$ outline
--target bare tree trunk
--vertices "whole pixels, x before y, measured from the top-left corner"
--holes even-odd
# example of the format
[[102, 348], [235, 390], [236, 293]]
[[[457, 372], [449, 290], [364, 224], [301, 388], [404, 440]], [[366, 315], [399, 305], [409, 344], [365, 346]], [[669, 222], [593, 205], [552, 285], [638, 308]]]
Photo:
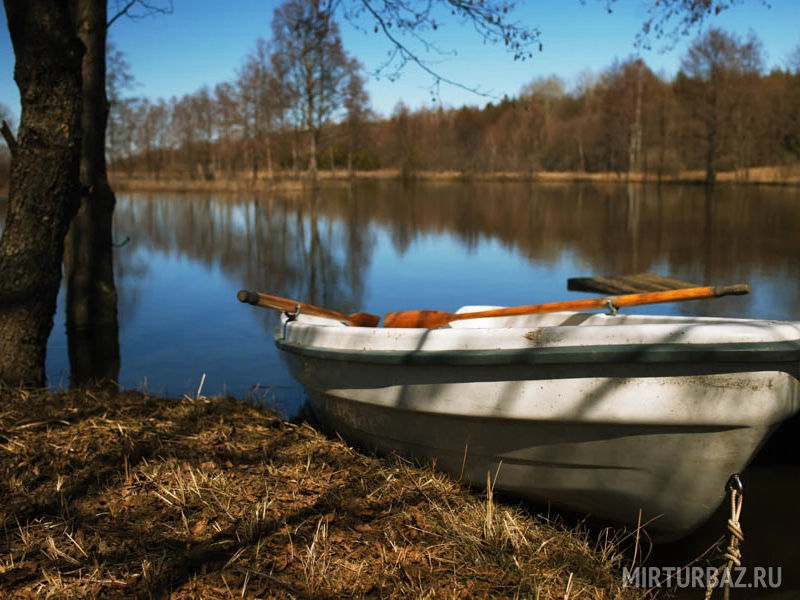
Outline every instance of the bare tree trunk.
[[659, 145], [658, 143], [657, 181], [659, 185], [662, 183], [662, 179], [665, 171], [665, 160], [667, 144], [667, 125], [666, 104], [662, 96], [659, 106], [658, 125]]
[[117, 294], [114, 280], [112, 231], [115, 196], [108, 182], [105, 157], [105, 135], [109, 106], [105, 90], [106, 0], [77, 0], [76, 29], [87, 50], [83, 58], [82, 79], [83, 101], [82, 119], [83, 139], [80, 168], [81, 182], [88, 191], [72, 224], [66, 239], [64, 260], [67, 291], [66, 316], [72, 387], [92, 382], [117, 380], [120, 366], [117, 312]]
[[269, 181], [273, 180], [272, 154], [271, 147], [271, 139], [269, 134], [267, 134], [266, 139], [266, 157], [267, 165], [266, 163], [267, 173], [267, 177]]
[[257, 146], [255, 140], [252, 140], [250, 144], [251, 156], [251, 177], [254, 184], [257, 182], [258, 176], [258, 155]]
[[316, 183], [318, 178], [317, 157], [318, 132], [313, 126], [310, 130], [310, 153], [308, 171], [312, 182]]
[[70, 4], [59, 0], [4, 0], [10, 35], [16, 59], [14, 75], [22, 101], [22, 114], [16, 151], [12, 160], [9, 190], [9, 209], [0, 245], [0, 381], [10, 384], [44, 385], [46, 346], [52, 326], [60, 280], [65, 235], [80, 201], [79, 169], [81, 134], [81, 64], [83, 47], [74, 30]]
[[299, 163], [297, 139], [298, 135], [296, 128], [293, 132], [292, 141], [292, 165], [293, 177], [296, 179], [299, 173], [299, 168], [298, 163]]
[[637, 76], [635, 107], [634, 119], [631, 125], [631, 129], [629, 141], [628, 180], [630, 180], [633, 173], [641, 170], [642, 136], [642, 107], [644, 75], [644, 70], [643, 63], [639, 62], [636, 66]]
[[348, 175], [350, 179], [353, 179], [355, 175], [354, 169], [353, 152], [352, 147], [348, 149], [347, 160], [347, 165]]
[[706, 169], [706, 184], [710, 186], [714, 186], [716, 175], [716, 162], [717, 144], [716, 139], [717, 135], [716, 128], [716, 124], [712, 124], [707, 131]]
[[706, 127], [706, 184], [713, 187], [716, 177], [716, 162], [718, 150], [718, 122], [719, 116], [718, 95], [716, 89], [712, 89], [711, 106], [711, 114]]

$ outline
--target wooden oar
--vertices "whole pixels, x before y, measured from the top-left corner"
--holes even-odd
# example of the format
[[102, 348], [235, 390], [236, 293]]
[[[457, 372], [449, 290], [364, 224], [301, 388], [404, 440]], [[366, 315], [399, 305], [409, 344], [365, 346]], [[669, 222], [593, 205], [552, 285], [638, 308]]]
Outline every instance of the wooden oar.
[[611, 308], [616, 309], [622, 307], [685, 300], [710, 298], [728, 295], [740, 295], [749, 293], [749, 286], [745, 284], [727, 286], [686, 288], [680, 289], [577, 300], [495, 309], [477, 312], [455, 314], [434, 310], [418, 310], [388, 313], [384, 318], [384, 327], [393, 328], [437, 328], [457, 320], [491, 317], [512, 316], [552, 312]]
[[240, 290], [237, 294], [238, 300], [244, 303], [281, 310], [292, 313], [298, 310], [302, 314], [335, 319], [351, 326], [375, 327], [380, 320], [379, 316], [366, 313], [358, 313], [347, 315], [330, 310], [294, 300], [246, 290]]

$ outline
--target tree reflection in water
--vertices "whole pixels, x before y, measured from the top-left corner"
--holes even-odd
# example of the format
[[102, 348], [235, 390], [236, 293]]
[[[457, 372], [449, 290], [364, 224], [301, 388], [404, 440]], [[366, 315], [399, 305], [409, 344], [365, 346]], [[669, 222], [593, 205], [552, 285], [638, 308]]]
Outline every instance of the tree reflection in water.
[[[301, 197], [267, 197], [159, 195], [122, 196], [118, 205], [115, 225], [117, 230], [131, 236], [128, 254], [135, 254], [139, 248], [187, 258], [205, 265], [218, 267], [231, 278], [240, 281], [242, 286], [347, 310], [361, 305], [364, 289], [364, 276], [375, 241], [370, 229], [357, 212], [319, 218], [322, 200], [315, 194]], [[130, 308], [131, 303], [124, 273], [120, 272], [121, 303]]]
[[[234, 335], [231, 321], [233, 313], [259, 319], [265, 328], [257, 343], [269, 348], [274, 316], [271, 311], [248, 312], [231, 300], [237, 288], [251, 288], [318, 304], [347, 313], [365, 310], [376, 314], [410, 308], [439, 308], [450, 311], [462, 303], [488, 302], [523, 304], [567, 298], [565, 277], [592, 274], [630, 273], [649, 270], [700, 283], [720, 284], [746, 282], [753, 284], [752, 296], [659, 306], [656, 311], [800, 319], [800, 208], [794, 187], [719, 186], [709, 195], [703, 186], [535, 185], [512, 183], [424, 183], [366, 182], [296, 195], [120, 194], [116, 214], [116, 240], [131, 240], [118, 250], [116, 270], [123, 335], [130, 322], [144, 328], [146, 319], [136, 317], [146, 303], [152, 312], [152, 279], [165, 259], [181, 261], [171, 269], [200, 264], [206, 269], [189, 285], [192, 305], [208, 305], [206, 326], [221, 340]], [[247, 365], [223, 354], [211, 360], [223, 374], [237, 368], [245, 378]], [[507, 266], [490, 262], [500, 255], [521, 270], [514, 280], [498, 275]], [[212, 276], [222, 278], [230, 290], [210, 290]], [[123, 369], [136, 350], [122, 343]], [[254, 381], [271, 376], [262, 369], [252, 375]], [[214, 293], [218, 293], [220, 305], [212, 307]], [[164, 297], [162, 311], [174, 300]], [[436, 253], [444, 244], [448, 255]], [[254, 337], [249, 330], [239, 338]]]
[[[233, 297], [238, 288], [251, 288], [316, 303], [347, 313], [364, 310], [377, 314], [410, 308], [442, 308], [489, 299], [520, 304], [566, 299], [566, 276], [654, 271], [688, 281], [717, 284], [748, 282], [754, 287], [750, 296], [655, 306], [654, 312], [725, 315], [800, 320], [800, 204], [795, 187], [717, 186], [711, 195], [701, 186], [554, 185], [439, 183], [398, 184], [373, 182], [297, 196], [183, 195], [120, 195], [116, 215], [116, 240], [132, 239], [116, 251], [122, 350], [122, 383], [133, 388], [145, 377], [161, 381], [174, 394], [195, 390], [201, 373], [210, 372], [205, 393], [219, 392], [224, 383], [228, 392], [243, 396], [248, 386], [261, 382], [287, 389], [276, 392], [279, 404], [288, 414], [299, 409], [302, 397], [278, 361], [271, 338], [273, 312], [239, 305]], [[794, 511], [796, 470], [762, 473], [755, 467], [744, 474], [749, 497], [748, 556], [758, 565], [777, 565], [790, 558], [796, 563], [796, 527], [785, 527], [788, 521], [769, 517]], [[167, 262], [171, 271], [163, 278], [187, 289], [155, 298], [169, 288], [155, 288], [154, 280]], [[714, 522], [695, 536], [698, 552], [724, 527]], [[49, 374], [64, 366], [64, 345], [54, 352]], [[690, 558], [697, 555], [689, 540], [679, 549]], [[513, 262], [514, 279], [504, 279], [509, 267], [494, 261]], [[758, 521], [763, 518], [780, 525], [780, 533]], [[194, 378], [194, 389], [183, 387], [188, 373]], [[676, 560], [667, 556], [662, 564], [674, 565]], [[196, 331], [183, 333], [191, 320]], [[430, 251], [446, 247], [446, 256]], [[152, 353], [148, 361], [140, 359], [140, 353]], [[264, 331], [253, 328], [254, 318]]]

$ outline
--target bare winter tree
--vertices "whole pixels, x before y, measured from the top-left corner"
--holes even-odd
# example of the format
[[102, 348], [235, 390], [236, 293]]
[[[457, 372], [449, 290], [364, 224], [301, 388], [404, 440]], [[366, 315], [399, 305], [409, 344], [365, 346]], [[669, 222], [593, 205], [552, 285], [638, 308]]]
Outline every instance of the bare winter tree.
[[66, 319], [71, 370], [71, 383], [76, 385], [92, 379], [117, 380], [119, 370], [119, 352], [117, 318], [117, 296], [113, 273], [112, 223], [115, 198], [107, 178], [105, 152], [106, 131], [109, 105], [106, 95], [106, 2], [101, 0], [76, 0], [75, 28], [86, 49], [81, 70], [83, 102], [81, 124], [82, 134], [80, 176], [86, 192], [65, 241], [64, 261], [67, 292]]
[[[20, 89], [23, 107], [17, 150], [13, 159], [9, 196], [9, 212], [0, 247], [0, 295], [4, 310], [0, 311], [0, 381], [43, 384], [46, 341], [51, 329], [62, 258], [66, 258], [68, 278], [74, 302], [68, 309], [68, 324], [78, 327], [90, 323], [116, 323], [116, 294], [113, 288], [110, 239], [113, 198], [105, 176], [105, 132], [107, 113], [105, 88], [106, 0], [77, 0], [71, 2], [4, 0], [16, 60], [14, 76]], [[64, 251], [66, 232], [80, 203], [80, 190], [87, 192], [78, 226], [80, 234], [72, 235]], [[137, 1], [121, 6], [120, 15], [132, 9]], [[77, 98], [72, 84], [78, 82]]]
[[[242, 100], [235, 85], [229, 82], [224, 82], [216, 85], [213, 91], [213, 104], [214, 108], [217, 134], [217, 155], [218, 167], [229, 179], [240, 165], [241, 161], [238, 150], [238, 142], [242, 133], [243, 115], [244, 111], [241, 106]], [[167, 130], [166, 111], [164, 117], [163, 129]], [[157, 150], [164, 147], [167, 140], [163, 140]]]
[[167, 145], [166, 136], [168, 129], [168, 113], [166, 103], [162, 100], [154, 103], [147, 101], [142, 104], [140, 125], [136, 128], [136, 146], [145, 157], [145, 167], [148, 174], [158, 180], [164, 167], [164, 150]]
[[290, 91], [285, 89], [275, 71], [271, 44], [266, 40], [259, 38], [254, 49], [247, 57], [239, 73], [236, 84], [242, 109], [243, 135], [247, 143], [252, 176], [254, 182], [258, 177], [258, 172], [262, 165], [266, 168], [268, 178], [272, 179], [273, 171], [272, 144], [272, 134], [276, 123], [280, 121], [286, 110]]
[[800, 44], [798, 44], [789, 57], [789, 69], [792, 76], [788, 84], [788, 89], [789, 103], [792, 108], [790, 113], [787, 117], [787, 130], [784, 139], [784, 145], [791, 155], [800, 159]]
[[733, 142], [731, 134], [747, 97], [746, 86], [740, 85], [743, 79], [760, 71], [762, 63], [760, 44], [754, 36], [742, 42], [735, 36], [716, 28], [711, 28], [693, 43], [681, 63], [682, 72], [678, 75], [678, 87], [694, 123], [694, 134], [701, 144], [705, 159], [706, 181], [710, 186], [715, 182], [719, 160], [724, 149]]
[[108, 111], [106, 131], [106, 147], [108, 158], [113, 168], [115, 161], [122, 156], [122, 147], [126, 144], [122, 137], [126, 136], [129, 123], [123, 123], [123, 114], [130, 111], [130, 106], [126, 106], [131, 100], [125, 96], [136, 84], [133, 76], [130, 71], [130, 66], [123, 52], [112, 43], [107, 41], [106, 48], [106, 93], [108, 104]]
[[[22, 117], [11, 166], [8, 215], [0, 244], [0, 382], [43, 384], [46, 341], [52, 326], [67, 229], [80, 203], [81, 188], [87, 192], [79, 221], [75, 224], [67, 250], [68, 287], [74, 291], [68, 318], [72, 328], [116, 323], [116, 297], [112, 275], [111, 217], [115, 200], [107, 180], [103, 148], [108, 107], [105, 91], [105, 46], [108, 26], [124, 15], [136, 17], [164, 9], [145, 0], [114, 0], [110, 12], [106, 0], [4, 0], [15, 60], [15, 77], [22, 100]], [[285, 36], [299, 38], [304, 30], [318, 36], [301, 57], [310, 66], [321, 47], [328, 45], [327, 57], [336, 57], [338, 35], [332, 17], [339, 9], [356, 24], [370, 17], [373, 31], [390, 39], [393, 49], [385, 65], [390, 77], [411, 62], [431, 73], [436, 84], [449, 81], [435, 72], [425, 58], [427, 52], [437, 52], [436, 39], [446, 22], [471, 25], [480, 39], [506, 45], [515, 59], [528, 59], [539, 42], [539, 30], [509, 20], [516, 3], [510, 0], [432, 0], [416, 4], [397, 0], [308, 0], [311, 10], [299, 13], [298, 30], [284, 29]], [[653, 5], [668, 11], [663, 20], [674, 17], [691, 24], [740, 0], [661, 0]], [[305, 121], [313, 144], [334, 103], [317, 100], [315, 95], [305, 96]], [[337, 78], [338, 66], [313, 84], [319, 89], [331, 88]], [[658, 13], [645, 26], [651, 30], [661, 17]], [[312, 148], [310, 165], [315, 171], [316, 148]], [[287, 5], [300, 5], [300, 0], [290, 0]], [[345, 63], [343, 54], [335, 60]]]
[[114, 283], [112, 225], [116, 199], [108, 181], [106, 165], [106, 137], [109, 109], [107, 93], [107, 32], [111, 24], [125, 15], [135, 18], [155, 12], [169, 12], [172, 6], [160, 6], [144, 0], [118, 0], [112, 3], [112, 15], [108, 14], [107, 0], [74, 0], [73, 18], [76, 31], [86, 49], [81, 67], [83, 106], [81, 125], [82, 135], [80, 172], [82, 185], [86, 192], [66, 238], [64, 260], [67, 297], [66, 317], [71, 370], [71, 385], [79, 385], [92, 381], [117, 381], [119, 368], [119, 356], [116, 288]]
[[598, 108], [602, 116], [605, 162], [607, 169], [619, 173], [626, 172], [629, 179], [634, 172], [642, 172], [645, 168], [645, 159], [648, 149], [647, 122], [649, 98], [655, 77], [641, 59], [630, 59], [624, 62], [617, 61], [602, 75], [598, 87]]
[[369, 107], [369, 97], [365, 87], [365, 82], [360, 73], [361, 68], [358, 62], [353, 58], [348, 66], [348, 76], [345, 90], [344, 107], [346, 112], [344, 123], [347, 142], [347, 165], [349, 176], [353, 176], [355, 168], [354, 156], [357, 148], [363, 145], [366, 124], [372, 114]]
[[58, 0], [4, 0], [7, 21], [16, 60], [14, 75], [24, 105], [10, 173], [8, 214], [0, 243], [0, 381], [12, 384], [43, 385], [45, 377], [44, 369], [46, 345], [52, 326], [60, 280], [65, 235], [79, 204], [80, 192], [79, 174], [81, 141], [81, 62], [85, 49], [75, 30], [69, 4]]
[[410, 111], [404, 103], [400, 102], [394, 109], [390, 125], [392, 138], [392, 143], [395, 150], [395, 162], [400, 165], [401, 176], [404, 181], [414, 178], [420, 162], [420, 153], [417, 143], [419, 137]]
[[292, 99], [297, 124], [308, 132], [309, 152], [308, 171], [313, 181], [317, 176], [317, 154], [321, 130], [341, 106], [345, 93], [350, 62], [343, 48], [338, 27], [329, 10], [318, 0], [287, 0], [275, 12], [272, 23], [274, 49], [273, 60], [284, 75], [283, 83]]

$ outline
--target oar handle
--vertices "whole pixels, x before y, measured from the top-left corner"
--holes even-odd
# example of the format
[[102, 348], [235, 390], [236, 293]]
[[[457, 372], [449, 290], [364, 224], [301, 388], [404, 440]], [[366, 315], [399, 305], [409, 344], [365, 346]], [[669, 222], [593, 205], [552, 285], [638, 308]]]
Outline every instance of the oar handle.
[[736, 295], [747, 294], [750, 288], [745, 283], [727, 286], [710, 286], [669, 290], [595, 298], [504, 308], [475, 312], [454, 314], [433, 310], [407, 311], [387, 314], [384, 318], [384, 326], [404, 328], [411, 327], [436, 328], [457, 320], [494, 317], [513, 316], [554, 312], [599, 309], [610, 307], [618, 308], [628, 306], [660, 303], [685, 300], [712, 298], [727, 295]]
[[[598, 308], [608, 306], [609, 302], [615, 307], [620, 307], [688, 300], [713, 298], [728, 295], [743, 295], [749, 293], [750, 287], [746, 284], [736, 284], [725, 286], [706, 286], [630, 294], [614, 296], [598, 299], [589, 299], [589, 303], [596, 302]], [[578, 300], [577, 302], [584, 302], [584, 300]]]
[[347, 315], [328, 309], [295, 300], [247, 290], [240, 290], [237, 294], [237, 299], [243, 303], [280, 310], [291, 313], [298, 311], [303, 314], [320, 317], [334, 319], [352, 326], [374, 327], [378, 324], [380, 317], [366, 313], [358, 313]]
[[723, 286], [717, 286], [713, 287], [714, 295], [716, 297], [728, 295], [747, 295], [750, 291], [750, 286], [746, 284], [733, 284], [735, 285]]
[[240, 290], [237, 294], [237, 299], [241, 302], [250, 304], [256, 306], [271, 308], [288, 312], [294, 312], [299, 308], [301, 312], [318, 316], [328, 316], [334, 318], [343, 317], [344, 315], [291, 299], [275, 296], [247, 290]]
[[601, 298], [583, 299], [526, 306], [505, 308], [471, 313], [458, 313], [452, 320], [499, 316], [513, 316], [575, 310], [583, 310], [600, 309], [612, 306], [616, 308], [687, 300], [704, 299], [734, 294], [739, 295], [749, 293], [749, 286], [745, 284], [738, 284], [729, 286], [709, 286], [620, 295]]

